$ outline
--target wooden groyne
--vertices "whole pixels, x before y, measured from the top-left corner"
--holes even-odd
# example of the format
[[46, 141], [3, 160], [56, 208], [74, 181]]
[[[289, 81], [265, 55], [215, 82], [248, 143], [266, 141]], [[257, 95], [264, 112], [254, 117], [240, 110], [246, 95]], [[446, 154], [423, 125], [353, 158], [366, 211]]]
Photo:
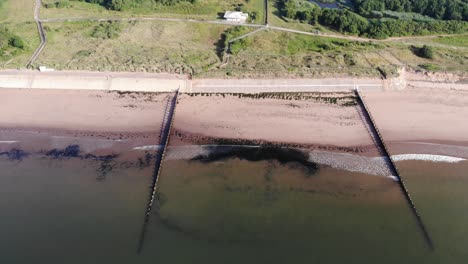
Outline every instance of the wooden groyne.
[[400, 188], [414, 216], [428, 246], [430, 250], [434, 250], [434, 246], [433, 242], [425, 225], [410, 195], [403, 179], [400, 174], [396, 165], [391, 156], [389, 151], [377, 126], [375, 121], [370, 113], [369, 109], [360, 93], [358, 88], [354, 90], [357, 97], [358, 108], [359, 106], [362, 111], [365, 120], [362, 120], [368, 124], [365, 124], [370, 131], [371, 136], [379, 151], [384, 157], [388, 159], [388, 164], [390, 171], [393, 175], [397, 177]]
[[153, 176], [152, 181], [150, 188], [150, 192], [148, 202], [145, 213], [144, 220], [140, 236], [137, 252], [140, 253], [143, 248], [145, 238], [147, 226], [150, 219], [150, 215], [154, 202], [156, 195], [157, 185], [161, 171], [162, 165], [165, 155], [169, 141], [170, 133], [172, 129], [174, 117], [175, 109], [176, 108], [179, 91], [177, 90], [174, 95], [171, 99], [167, 101], [162, 122], [160, 130], [160, 137], [159, 146], [162, 146], [157, 152]]

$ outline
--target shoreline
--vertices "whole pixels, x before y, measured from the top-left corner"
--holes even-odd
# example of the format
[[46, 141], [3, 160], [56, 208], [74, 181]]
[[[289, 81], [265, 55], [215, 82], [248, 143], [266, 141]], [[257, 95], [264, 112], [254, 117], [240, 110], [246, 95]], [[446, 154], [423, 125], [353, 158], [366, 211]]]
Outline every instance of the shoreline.
[[[297, 79], [291, 84], [295, 88], [280, 92], [267, 92], [268, 89], [282, 89], [290, 84], [289, 80], [282, 79], [268, 80], [226, 80], [218, 79], [192, 80], [179, 76], [130, 73], [60, 72], [39, 73], [30, 71], [18, 77], [18, 71], [0, 71], [0, 79], [29, 80], [29, 89], [14, 88], [22, 82], [0, 83], [15, 89], [0, 89], [0, 150], [23, 145], [38, 150], [42, 144], [61, 149], [76, 142], [84, 142], [84, 149], [91, 151], [96, 149], [93, 145], [118, 149], [133, 148], [157, 144], [164, 117], [166, 102], [172, 90], [165, 81], [172, 80], [171, 85], [183, 83], [185, 91], [179, 96], [170, 146], [217, 144], [273, 145], [283, 147], [356, 154], [365, 157], [377, 157], [378, 152], [353, 102], [355, 94], [344, 88], [360, 86], [378, 126], [390, 148], [391, 155], [413, 154], [440, 155], [468, 158], [468, 136], [463, 132], [468, 131], [464, 116], [468, 116], [468, 93], [454, 90], [426, 88], [386, 89], [382, 80], [368, 79], [317, 79], [310, 83], [308, 79]], [[119, 86], [135, 84], [130, 92], [107, 90], [95, 90], [93, 85], [103, 85], [102, 79]], [[56, 80], [55, 86], [68, 85], [65, 89], [41, 89], [39, 85]], [[154, 82], [156, 86], [149, 92], [141, 92]], [[72, 88], [84, 82], [88, 84], [84, 89]], [[245, 94], [233, 93], [238, 87], [243, 87]], [[306, 92], [295, 92], [295, 89], [312, 89]], [[371, 88], [378, 83], [383, 83], [378, 89]], [[81, 80], [76, 83], [72, 82], [76, 78]]]

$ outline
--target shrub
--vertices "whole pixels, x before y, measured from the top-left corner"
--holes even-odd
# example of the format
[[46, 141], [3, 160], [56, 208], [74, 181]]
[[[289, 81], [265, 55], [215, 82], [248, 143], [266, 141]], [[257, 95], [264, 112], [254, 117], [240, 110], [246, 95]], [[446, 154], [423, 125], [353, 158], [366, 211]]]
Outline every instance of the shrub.
[[19, 37], [17, 36], [13, 36], [11, 37], [10, 37], [9, 41], [9, 45], [16, 48], [23, 49], [24, 49], [25, 45], [24, 41]]
[[94, 28], [91, 34], [91, 36], [95, 38], [108, 39], [113, 39], [118, 37], [121, 31], [121, 26], [120, 22], [117, 22], [109, 21], [100, 24]]
[[433, 51], [432, 47], [425, 45], [420, 49], [419, 54], [419, 56], [428, 59], [432, 59], [434, 58]]
[[439, 70], [439, 66], [438, 65], [427, 63], [429, 64], [425, 64], [419, 65], [419, 66], [424, 69], [430, 71], [435, 71]]

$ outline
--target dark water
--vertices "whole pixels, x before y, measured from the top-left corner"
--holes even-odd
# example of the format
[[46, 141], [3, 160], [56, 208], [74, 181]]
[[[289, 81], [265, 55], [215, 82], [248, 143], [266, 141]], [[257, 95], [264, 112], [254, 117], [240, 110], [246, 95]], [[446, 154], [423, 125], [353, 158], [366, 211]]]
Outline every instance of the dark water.
[[[436, 251], [430, 252], [396, 182], [389, 178], [329, 168], [307, 160], [302, 152], [288, 149], [235, 147], [228, 151], [215, 151], [189, 159], [169, 159], [165, 161], [158, 185], [157, 199], [151, 215], [142, 252], [138, 254], [137, 249], [155, 161], [142, 151], [128, 150], [113, 156], [85, 155], [75, 145], [38, 154], [17, 150], [0, 153], [0, 182], [0, 263], [312, 263], [463, 263], [468, 257], [465, 249], [468, 244], [468, 195], [466, 191], [468, 162], [450, 163], [437, 163], [421, 161], [402, 161], [397, 164], [434, 241]], [[168, 157], [177, 152], [178, 148], [169, 148]]]
[[310, 0], [308, 1], [317, 4], [320, 8], [324, 8], [337, 9], [342, 8], [342, 6], [352, 8], [354, 3], [353, 2], [352, 0], [341, 0], [331, 1], [327, 2], [327, 1], [314, 0]]
[[[68, 153], [51, 153], [44, 155], [32, 154], [17, 160], [17, 156], [0, 155], [0, 206], [1, 210], [0, 223], [0, 263], [131, 263], [137, 258], [136, 247], [142, 222], [142, 218], [148, 196], [148, 187], [152, 174], [153, 164], [143, 165], [139, 163], [138, 158], [144, 158], [143, 153], [134, 151], [119, 154], [127, 158], [115, 158], [111, 160], [79, 157], [71, 148]], [[71, 157], [62, 156], [69, 153]]]
[[411, 213], [396, 183], [388, 178], [344, 171], [321, 167], [312, 172], [301, 162], [282, 162], [271, 158], [254, 161], [234, 155], [228, 158], [210, 160], [166, 160], [158, 185], [158, 200], [152, 212], [147, 238], [142, 253], [145, 258], [155, 258], [161, 263], [417, 263], [430, 260], [429, 252]]
[[432, 257], [441, 263], [467, 263], [468, 257], [468, 161], [464, 161], [457, 163], [437, 163], [425, 161], [403, 161], [398, 163], [402, 175], [406, 180], [408, 189], [410, 190], [414, 202], [418, 208], [430, 231], [434, 241], [436, 249]]

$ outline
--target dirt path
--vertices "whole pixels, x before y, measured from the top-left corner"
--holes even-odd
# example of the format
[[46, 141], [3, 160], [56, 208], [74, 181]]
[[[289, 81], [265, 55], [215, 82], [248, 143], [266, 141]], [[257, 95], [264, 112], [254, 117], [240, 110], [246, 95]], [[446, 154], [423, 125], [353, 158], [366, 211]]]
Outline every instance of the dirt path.
[[35, 61], [45, 47], [47, 43], [47, 41], [42, 22], [40, 19], [40, 14], [41, 0], [36, 0], [36, 2], [34, 12], [34, 18], [37, 25], [38, 31], [40, 38], [40, 44], [26, 64], [26, 67], [29, 68]]
[[240, 26], [238, 25], [249, 27], [264, 27], [264, 25], [256, 24], [249, 24], [247, 23], [243, 24], [221, 20], [202, 20], [190, 19], [172, 18], [150, 17], [136, 17], [124, 18], [109, 17], [105, 18], [60, 18], [42, 19], [39, 21], [46, 23], [59, 23], [64, 22], [87, 21], [144, 21], [160, 21], [175, 22], [198, 23], [216, 24], [225, 25]]

